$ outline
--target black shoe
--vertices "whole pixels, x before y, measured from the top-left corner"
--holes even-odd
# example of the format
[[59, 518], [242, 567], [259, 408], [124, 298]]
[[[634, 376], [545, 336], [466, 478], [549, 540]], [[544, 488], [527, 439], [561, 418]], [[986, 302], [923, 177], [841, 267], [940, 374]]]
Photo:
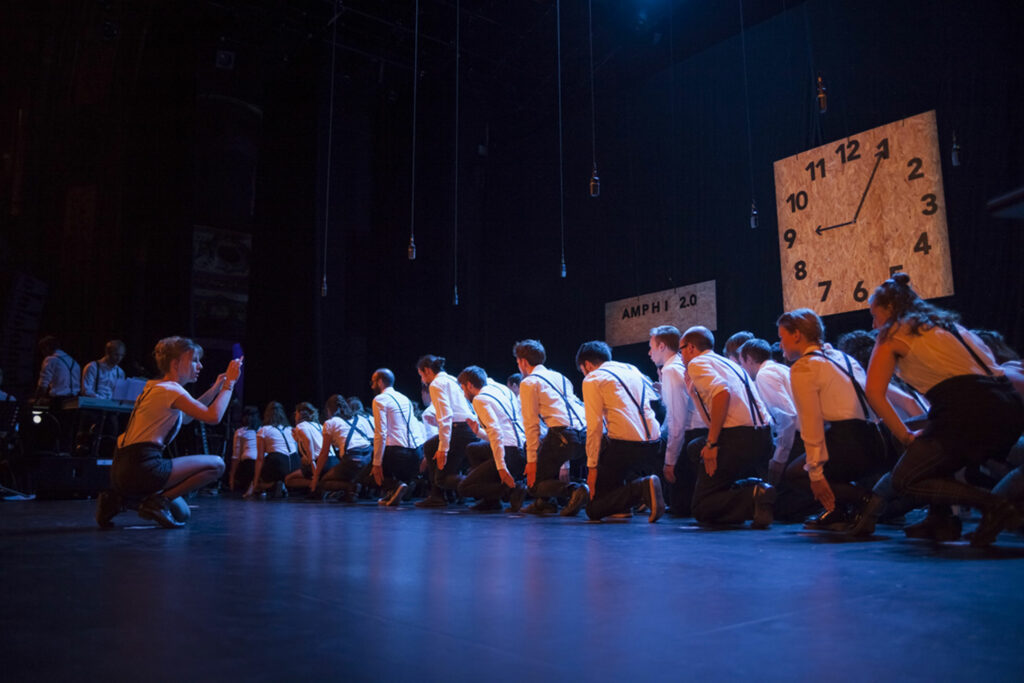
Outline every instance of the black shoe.
[[423, 509], [445, 508], [449, 505], [446, 499], [440, 495], [431, 495], [424, 499], [415, 503], [415, 507]]
[[860, 510], [857, 514], [853, 524], [847, 532], [850, 535], [856, 537], [870, 537], [874, 532], [877, 520], [882, 510], [885, 506], [885, 502], [878, 494], [872, 493], [865, 497]]
[[558, 512], [557, 507], [545, 500], [540, 498], [534, 500], [531, 504], [522, 509], [522, 512], [527, 514], [540, 515], [548, 514]]
[[504, 509], [503, 505], [500, 501], [490, 500], [481, 500], [468, 508], [474, 512], [483, 513], [500, 512]]
[[824, 512], [817, 517], [807, 520], [804, 524], [805, 529], [824, 531], [847, 532], [852, 525], [852, 523], [847, 512], [841, 507], [837, 505], [831, 512]]
[[960, 540], [962, 531], [962, 523], [959, 518], [950, 514], [937, 514], [930, 511], [923, 521], [904, 527], [904, 532], [907, 538], [930, 540], [940, 542], [948, 542]]
[[191, 512], [188, 504], [184, 498], [179, 496], [168, 502], [169, 509], [173, 518], [177, 521], [184, 524], [191, 520]]
[[987, 547], [994, 542], [1001, 531], [1009, 529], [1015, 529], [1023, 524], [1021, 516], [1012, 503], [1003, 500], [984, 511], [983, 516], [975, 531], [970, 534], [970, 543], [972, 547]]
[[590, 498], [589, 487], [585, 484], [579, 484], [572, 492], [567, 503], [559, 513], [562, 516], [576, 516], [581, 509], [589, 502]]
[[176, 521], [170, 510], [169, 501], [164, 497], [158, 494], [154, 494], [143, 500], [138, 510], [139, 517], [153, 521], [165, 528], [176, 528], [184, 526], [184, 523]]
[[509, 493], [510, 512], [515, 513], [519, 513], [522, 508], [526, 495], [526, 489], [520, 485], [518, 485]]
[[108, 490], [100, 493], [97, 499], [97, 506], [95, 516], [98, 525], [102, 528], [110, 528], [114, 526], [112, 520], [116, 515], [122, 511], [123, 507], [121, 496], [114, 491]]
[[288, 491], [283, 481], [275, 481], [270, 492], [270, 498], [279, 498], [283, 499], [288, 497]]
[[657, 475], [652, 475], [647, 478], [648, 496], [647, 505], [649, 509], [648, 521], [652, 523], [656, 522], [665, 513], [665, 506], [662, 486], [660, 479]]
[[399, 505], [403, 500], [408, 489], [408, 485], [404, 483], [399, 483], [397, 487], [378, 500], [378, 504], [384, 506], [390, 506], [394, 507]]
[[752, 518], [751, 527], [755, 529], [765, 529], [771, 526], [774, 519], [774, 503], [777, 496], [777, 492], [775, 488], [769, 484], [761, 480], [755, 480], [760, 483], [754, 483], [753, 494], [754, 510]]

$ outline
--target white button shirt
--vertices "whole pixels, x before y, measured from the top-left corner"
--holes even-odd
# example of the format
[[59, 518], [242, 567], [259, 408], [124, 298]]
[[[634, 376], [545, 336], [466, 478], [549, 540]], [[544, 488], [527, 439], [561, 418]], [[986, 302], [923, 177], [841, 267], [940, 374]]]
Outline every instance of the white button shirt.
[[475, 419], [472, 410], [455, 378], [443, 371], [436, 374], [429, 386], [429, 391], [438, 427], [438, 451], [447, 453], [450, 447], [451, 432], [453, 423]]
[[526, 433], [527, 463], [536, 463], [541, 436], [541, 420], [548, 429], [556, 427], [571, 427], [577, 429], [584, 429], [586, 423], [579, 401], [575, 395], [572, 383], [560, 373], [548, 369], [541, 364], [534, 367], [530, 374], [522, 379], [520, 386], [520, 398], [523, 422]]
[[[871, 419], [864, 411], [849, 377], [834, 364], [813, 352], [824, 353], [844, 367], [846, 362], [845, 354], [830, 348], [825, 350], [818, 346], [811, 346], [793, 365], [790, 371], [790, 379], [795, 407], [797, 411], [800, 432], [805, 445], [806, 457], [805, 469], [813, 481], [824, 479], [823, 467], [829, 458], [825, 440], [825, 422], [857, 419]], [[857, 362], [849, 358], [855, 377], [863, 388], [866, 373]]]
[[[720, 355], [708, 350], [693, 358], [687, 365], [686, 373], [688, 390], [706, 421], [710, 424], [710, 413], [713, 398], [722, 391], [729, 391], [730, 399], [723, 428], [763, 426], [769, 426], [770, 416], [758, 394], [756, 385], [752, 382], [740, 366]], [[752, 407], [745, 386], [744, 378], [748, 383], [755, 402]]]
[[421, 428], [417, 426], [418, 420], [415, 416], [413, 404], [407, 397], [392, 388], [388, 387], [373, 399], [372, 406], [375, 428], [373, 465], [378, 466], [382, 463], [383, 453], [386, 446], [394, 446], [413, 449], [418, 447], [423, 443], [417, 439]]
[[608, 438], [623, 441], [644, 442], [657, 441], [660, 437], [660, 426], [650, 405], [654, 392], [648, 381], [635, 366], [615, 361], [607, 361], [584, 377], [582, 389], [587, 427], [586, 451], [588, 468], [598, 467], [601, 443], [606, 427]]
[[110, 366], [100, 360], [88, 363], [82, 372], [81, 395], [94, 398], [109, 399], [113, 396], [115, 381], [125, 379], [125, 372], [118, 366]]
[[675, 466], [685, 444], [684, 436], [687, 429], [694, 429], [695, 420], [699, 420], [692, 399], [687, 392], [685, 366], [680, 355], [676, 354], [661, 368], [661, 396], [666, 409], [665, 423], [667, 434], [665, 465]]
[[487, 383], [472, 401], [472, 406], [476, 413], [480, 425], [483, 429], [491, 447], [495, 463], [499, 470], [507, 471], [505, 460], [505, 447], [522, 448], [524, 433], [517, 397], [507, 387], [488, 378]]
[[297, 452], [297, 447], [291, 435], [292, 428], [287, 425], [283, 426], [273, 425], [263, 425], [257, 432], [257, 437], [264, 439], [264, 451], [267, 453], [277, 453], [288, 455]]
[[774, 461], [786, 464], [797, 430], [797, 413], [792, 397], [792, 390], [790, 384], [790, 371], [788, 367], [768, 359], [759, 368], [755, 381], [759, 394], [771, 415], [774, 426], [775, 444]]
[[[357, 449], [371, 446], [373, 437], [373, 426], [370, 420], [359, 415], [355, 415], [350, 422], [338, 416], [328, 419], [323, 426], [324, 439], [330, 442], [342, 456], [346, 451], [346, 440], [348, 444], [348, 448]], [[352, 435], [349, 440], [350, 431]]]
[[292, 431], [292, 435], [297, 445], [298, 452], [303, 463], [314, 467], [316, 459], [321, 450], [323, 441], [322, 429], [321, 424], [305, 421], [298, 424]]
[[238, 461], [247, 460], [255, 460], [257, 456], [257, 431], [245, 427], [241, 427], [235, 431], [233, 442], [233, 458]]
[[44, 359], [37, 385], [43, 395], [49, 397], [61, 397], [78, 395], [81, 388], [81, 369], [77, 362], [62, 350], [58, 351]]

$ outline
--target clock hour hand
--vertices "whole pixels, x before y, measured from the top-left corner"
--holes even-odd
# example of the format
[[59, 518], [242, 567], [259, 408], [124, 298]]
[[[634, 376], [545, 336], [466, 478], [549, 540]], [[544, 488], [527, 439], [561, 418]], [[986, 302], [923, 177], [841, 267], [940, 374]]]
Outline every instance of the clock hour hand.
[[814, 231], [819, 235], [826, 231], [831, 230], [849, 225], [853, 225], [856, 221], [856, 218], [854, 220], [839, 224], [826, 227], [822, 227], [820, 224]]

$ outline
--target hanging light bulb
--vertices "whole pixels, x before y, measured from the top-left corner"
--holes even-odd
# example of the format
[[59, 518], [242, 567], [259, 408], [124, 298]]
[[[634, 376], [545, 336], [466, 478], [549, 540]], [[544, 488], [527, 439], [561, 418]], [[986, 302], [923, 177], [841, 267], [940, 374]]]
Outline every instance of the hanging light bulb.
[[453, 294], [453, 305], [458, 307], [459, 303], [459, 299], [457, 283], [454, 287]]
[[321, 287], [321, 297], [327, 297], [327, 280], [326, 273], [323, 277]]
[[595, 162], [589, 184], [589, 192], [591, 198], [596, 198], [600, 196], [600, 181], [597, 170], [596, 164]]
[[750, 228], [755, 229], [759, 227], [759, 222], [758, 211], [756, 205], [756, 201], [752, 199], [750, 217]]
[[827, 89], [823, 82], [823, 78], [820, 72], [817, 76], [817, 82], [816, 87], [817, 93], [816, 97], [818, 103], [819, 113], [823, 114], [827, 112], [827, 95], [826, 93]]
[[408, 260], [412, 261], [416, 259], [416, 246], [413, 238], [411, 237], [407, 250]]
[[960, 158], [960, 147], [957, 141], [955, 131], [953, 133], [951, 152], [951, 163], [953, 167], [958, 167], [961, 165]]
[[564, 257], [564, 255], [561, 261], [560, 275], [563, 279], [567, 277], [566, 265]]

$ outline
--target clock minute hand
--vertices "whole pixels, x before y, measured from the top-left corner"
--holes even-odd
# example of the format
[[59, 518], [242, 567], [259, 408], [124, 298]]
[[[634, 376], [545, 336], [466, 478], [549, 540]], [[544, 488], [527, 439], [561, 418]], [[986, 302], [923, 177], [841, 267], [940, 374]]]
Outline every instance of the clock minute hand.
[[878, 155], [874, 166], [863, 194], [852, 222], [856, 222], [874, 178], [878, 167], [882, 159], [887, 157], [882, 155]]

